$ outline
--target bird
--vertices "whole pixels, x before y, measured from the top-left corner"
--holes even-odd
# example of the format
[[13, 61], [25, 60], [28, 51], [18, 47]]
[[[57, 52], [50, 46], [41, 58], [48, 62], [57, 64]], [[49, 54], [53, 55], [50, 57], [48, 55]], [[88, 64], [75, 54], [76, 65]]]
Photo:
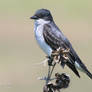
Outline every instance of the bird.
[[58, 49], [59, 48], [65, 49], [63, 50], [69, 49], [69, 51], [67, 55], [68, 55], [69, 58], [70, 59], [65, 62], [62, 62], [61, 65], [63, 68], [66, 64], [80, 79], [80, 75], [78, 71], [79, 70], [83, 72], [88, 75], [90, 79], [92, 79], [92, 75], [87, 68], [78, 55], [74, 49], [72, 45], [65, 35], [63, 33], [58, 27], [55, 23], [51, 13], [50, 10], [46, 9], [38, 9], [33, 16], [32, 16], [29, 18], [34, 20], [34, 31], [35, 37], [37, 41], [37, 42], [42, 50], [47, 54], [47, 56], [51, 57], [52, 51], [54, 51]]

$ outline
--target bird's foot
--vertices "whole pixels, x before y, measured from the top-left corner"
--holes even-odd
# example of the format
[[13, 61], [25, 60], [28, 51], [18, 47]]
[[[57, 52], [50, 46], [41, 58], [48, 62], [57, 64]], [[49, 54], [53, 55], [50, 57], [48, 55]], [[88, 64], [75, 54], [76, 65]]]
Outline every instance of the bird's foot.
[[48, 64], [49, 66], [53, 66], [52, 62], [53, 64], [53, 57], [47, 56], [45, 57], [48, 58]]

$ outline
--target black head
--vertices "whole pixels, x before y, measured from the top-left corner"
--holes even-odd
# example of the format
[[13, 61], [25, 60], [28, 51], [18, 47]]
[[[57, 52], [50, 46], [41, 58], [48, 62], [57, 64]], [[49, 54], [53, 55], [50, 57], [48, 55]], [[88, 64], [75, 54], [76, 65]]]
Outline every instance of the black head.
[[49, 10], [45, 9], [41, 9], [37, 10], [35, 14], [33, 14], [35, 15], [31, 17], [31, 19], [35, 19], [35, 20], [39, 19], [50, 20], [52, 21], [53, 19], [51, 14]]

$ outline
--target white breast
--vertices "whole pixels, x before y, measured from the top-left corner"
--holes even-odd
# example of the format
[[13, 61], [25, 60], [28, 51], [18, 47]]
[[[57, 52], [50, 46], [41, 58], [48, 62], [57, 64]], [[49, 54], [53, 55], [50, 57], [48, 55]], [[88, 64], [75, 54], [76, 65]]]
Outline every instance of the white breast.
[[40, 21], [35, 21], [35, 27], [34, 32], [35, 30], [35, 35], [37, 42], [42, 50], [49, 56], [51, 55], [52, 51], [52, 50], [49, 45], [45, 42], [43, 35], [43, 26], [46, 22], [42, 20], [41, 21], [39, 20]]

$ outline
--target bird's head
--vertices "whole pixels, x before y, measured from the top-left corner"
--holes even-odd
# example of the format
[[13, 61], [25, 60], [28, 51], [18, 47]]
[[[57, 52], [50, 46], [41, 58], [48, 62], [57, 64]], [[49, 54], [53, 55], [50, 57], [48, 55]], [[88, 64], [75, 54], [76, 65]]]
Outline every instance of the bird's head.
[[40, 20], [49, 21], [53, 21], [52, 15], [51, 14], [49, 10], [45, 9], [40, 9], [38, 10], [37, 10], [35, 14], [31, 17], [29, 18], [36, 20]]

